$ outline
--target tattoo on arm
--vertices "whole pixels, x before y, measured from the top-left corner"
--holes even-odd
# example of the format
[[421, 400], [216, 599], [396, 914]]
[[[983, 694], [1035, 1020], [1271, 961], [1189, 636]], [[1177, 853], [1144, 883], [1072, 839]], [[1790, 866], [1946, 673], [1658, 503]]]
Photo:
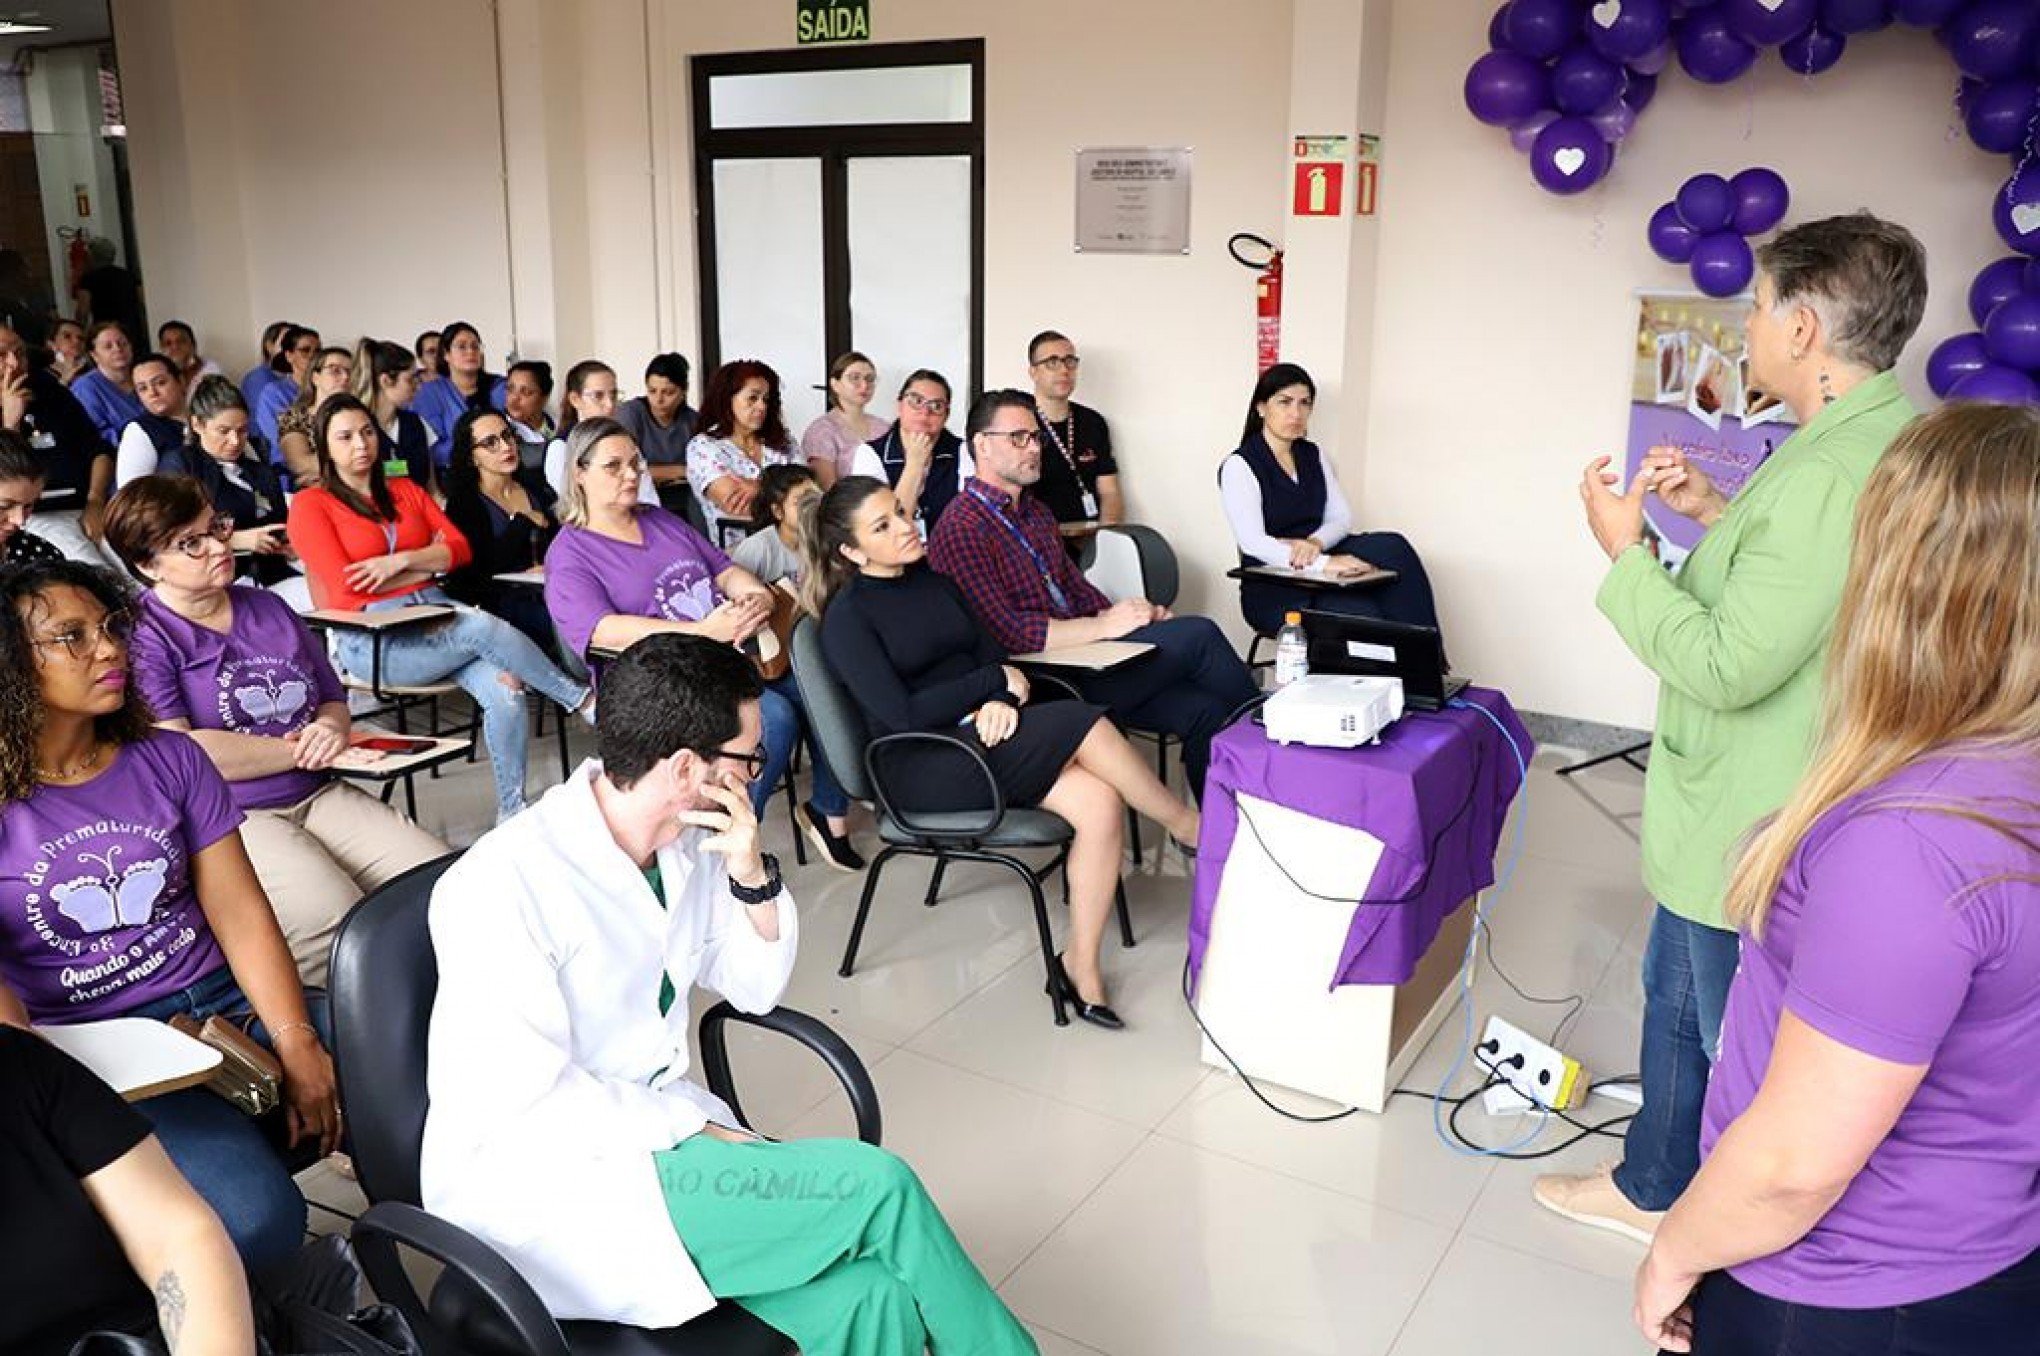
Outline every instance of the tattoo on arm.
[[174, 1270], [166, 1270], [157, 1280], [154, 1291], [160, 1329], [168, 1349], [174, 1354], [177, 1349], [179, 1336], [186, 1311], [186, 1296], [180, 1279]]

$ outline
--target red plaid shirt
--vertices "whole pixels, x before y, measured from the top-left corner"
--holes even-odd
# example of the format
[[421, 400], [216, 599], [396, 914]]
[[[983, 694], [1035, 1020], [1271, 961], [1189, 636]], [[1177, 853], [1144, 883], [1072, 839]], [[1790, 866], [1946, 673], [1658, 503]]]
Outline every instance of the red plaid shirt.
[[1050, 619], [1073, 619], [1094, 616], [1110, 607], [1110, 600], [1083, 577], [1066, 550], [1053, 513], [1034, 496], [1023, 492], [1015, 502], [1000, 488], [971, 477], [944, 511], [930, 539], [930, 562], [959, 586], [982, 625], [1007, 653], [1029, 653], [1044, 649]]

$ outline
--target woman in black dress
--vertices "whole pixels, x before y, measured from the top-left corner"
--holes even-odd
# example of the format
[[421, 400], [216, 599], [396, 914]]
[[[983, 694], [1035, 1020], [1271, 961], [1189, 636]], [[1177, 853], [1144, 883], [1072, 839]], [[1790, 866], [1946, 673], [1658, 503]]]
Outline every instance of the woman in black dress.
[[[953, 582], [925, 565], [925, 546], [915, 525], [883, 480], [851, 475], [813, 503], [804, 532], [810, 560], [803, 582], [805, 603], [821, 620], [823, 654], [863, 712], [875, 736], [919, 730], [946, 734], [981, 753], [1008, 804], [1046, 809], [1066, 820], [1075, 832], [1068, 863], [1072, 925], [1058, 980], [1084, 1020], [1115, 1030], [1123, 1024], [1107, 1005], [1098, 955], [1118, 886], [1125, 809], [1129, 806], [1159, 823], [1182, 845], [1195, 845], [1199, 811], [1167, 790], [1098, 707], [1074, 701], [1031, 702], [1031, 687], [977, 624]], [[901, 808], [927, 812], [987, 809], [983, 782], [957, 756], [930, 745], [902, 749], [887, 776], [889, 786], [914, 788]]]

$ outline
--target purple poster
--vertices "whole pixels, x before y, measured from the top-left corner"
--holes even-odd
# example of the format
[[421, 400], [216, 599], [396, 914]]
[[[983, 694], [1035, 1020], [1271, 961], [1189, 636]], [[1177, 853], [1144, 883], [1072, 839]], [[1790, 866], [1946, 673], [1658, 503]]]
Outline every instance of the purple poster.
[[[1744, 301], [1710, 299], [1693, 294], [1642, 294], [1623, 483], [1633, 476], [1652, 447], [1677, 447], [1731, 499], [1771, 452], [1794, 431], [1789, 409], [1774, 396], [1749, 384], [1743, 343]], [[1645, 509], [1660, 558], [1675, 569], [1703, 534], [1698, 524], [1675, 513], [1653, 496]]]

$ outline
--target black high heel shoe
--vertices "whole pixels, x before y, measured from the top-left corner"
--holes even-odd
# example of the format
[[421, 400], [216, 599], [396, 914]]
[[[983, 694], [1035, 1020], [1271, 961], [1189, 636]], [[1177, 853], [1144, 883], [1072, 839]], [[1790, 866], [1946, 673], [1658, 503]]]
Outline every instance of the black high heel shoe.
[[1111, 1007], [1103, 1003], [1091, 1004], [1082, 999], [1064, 966], [1061, 956], [1057, 954], [1052, 961], [1052, 970], [1045, 990], [1052, 995], [1059, 989], [1063, 1000], [1073, 1007], [1076, 1016], [1086, 1022], [1108, 1030], [1124, 1029], [1124, 1022]]

